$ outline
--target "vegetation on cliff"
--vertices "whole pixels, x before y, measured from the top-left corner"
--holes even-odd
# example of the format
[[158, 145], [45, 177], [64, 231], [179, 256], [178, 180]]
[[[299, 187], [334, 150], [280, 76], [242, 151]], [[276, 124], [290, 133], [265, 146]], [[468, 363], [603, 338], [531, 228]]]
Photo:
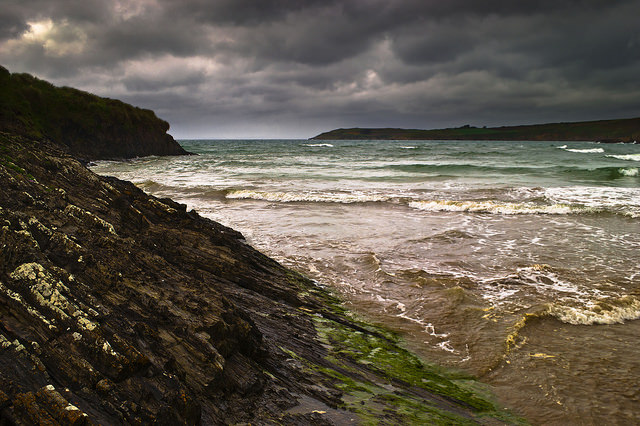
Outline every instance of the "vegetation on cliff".
[[311, 139], [322, 140], [507, 140], [530, 141], [596, 141], [612, 143], [622, 142], [629, 143], [636, 141], [640, 143], [640, 118], [580, 122], [498, 127], [489, 128], [485, 127], [480, 128], [467, 125], [457, 128], [426, 130], [414, 129], [380, 128], [361, 128], [339, 129], [320, 134]]
[[153, 155], [178, 155], [187, 154], [173, 138], [168, 134], [169, 124], [157, 117], [153, 111], [137, 108], [117, 100], [104, 98], [72, 88], [64, 87], [60, 88], [27, 74], [12, 74], [4, 68], [0, 66], [0, 130], [40, 139], [45, 138], [67, 147], [74, 156], [87, 160], [125, 158]]

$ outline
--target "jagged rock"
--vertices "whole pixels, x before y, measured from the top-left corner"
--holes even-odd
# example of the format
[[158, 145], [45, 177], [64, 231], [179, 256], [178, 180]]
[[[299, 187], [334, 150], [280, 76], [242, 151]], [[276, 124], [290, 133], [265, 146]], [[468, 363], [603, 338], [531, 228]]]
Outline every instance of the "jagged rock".
[[[429, 414], [435, 409], [447, 411], [445, 417], [481, 422], [494, 407], [460, 389], [446, 378], [439, 387], [450, 393], [432, 398], [420, 376], [412, 384], [356, 360], [343, 344], [319, 333], [318, 325], [340, 327], [341, 333], [383, 341], [384, 336], [366, 329], [326, 306], [333, 299], [309, 281], [248, 246], [240, 233], [204, 218], [173, 201], [148, 196], [129, 182], [96, 176], [62, 148], [47, 141], [0, 133], [0, 386], [0, 424], [219, 424], [242, 423], [277, 424], [340, 424], [357, 420], [358, 409], [392, 413], [399, 400], [410, 399], [406, 409]], [[365, 393], [371, 388], [371, 406], [356, 404], [343, 396], [345, 392]], [[400, 356], [401, 349], [391, 345], [390, 356]], [[394, 422], [404, 419], [402, 412], [391, 416]], [[429, 383], [437, 381], [434, 373], [429, 373]]]

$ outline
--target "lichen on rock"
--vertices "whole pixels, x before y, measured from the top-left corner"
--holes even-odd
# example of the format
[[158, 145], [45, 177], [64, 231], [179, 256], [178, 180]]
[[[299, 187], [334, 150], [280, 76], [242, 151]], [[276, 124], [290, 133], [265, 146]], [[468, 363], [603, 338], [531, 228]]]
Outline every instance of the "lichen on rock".
[[92, 213], [79, 207], [72, 204], [68, 204], [64, 211], [68, 215], [80, 221], [88, 220], [98, 225], [113, 235], [117, 235], [115, 229], [112, 224]]

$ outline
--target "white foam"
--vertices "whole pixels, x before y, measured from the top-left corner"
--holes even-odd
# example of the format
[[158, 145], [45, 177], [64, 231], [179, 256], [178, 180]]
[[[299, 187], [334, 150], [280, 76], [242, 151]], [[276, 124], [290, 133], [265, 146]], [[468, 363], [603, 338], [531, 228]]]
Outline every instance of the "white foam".
[[630, 177], [634, 177], [639, 175], [639, 169], [637, 168], [620, 168], [619, 171], [621, 175]]
[[581, 149], [575, 149], [563, 148], [567, 151], [577, 153], [603, 153], [605, 149], [601, 148]]
[[543, 214], [564, 215], [579, 212], [579, 210], [565, 204], [540, 205], [529, 203], [515, 203], [487, 201], [467, 201], [445, 200], [425, 200], [410, 202], [409, 206], [418, 210], [431, 211], [466, 212], [477, 212], [509, 215], [526, 214]]
[[636, 154], [628, 154], [616, 155], [612, 154], [610, 155], [606, 155], [606, 157], [614, 158], [622, 160], [631, 161], [640, 161], [640, 153]]
[[450, 341], [445, 341], [437, 344], [436, 346], [445, 351], [456, 354], [457, 352], [451, 345]]
[[597, 289], [582, 286], [563, 280], [547, 265], [538, 264], [525, 267], [518, 268], [516, 273], [505, 276], [479, 280], [483, 285], [483, 298], [490, 301], [495, 306], [507, 304], [520, 304], [519, 293], [527, 286], [526, 293], [534, 292], [547, 298], [558, 299], [584, 304], [593, 299], [603, 297], [603, 293]]
[[389, 196], [372, 193], [356, 192], [345, 193], [331, 192], [280, 192], [282, 191], [271, 192], [247, 190], [238, 190], [229, 192], [226, 196], [227, 199], [250, 199], [274, 202], [314, 202], [349, 203], [380, 202], [390, 200]]
[[534, 286], [537, 292], [546, 293], [550, 293], [561, 294], [569, 296], [575, 300], [585, 300], [585, 298], [601, 296], [601, 292], [597, 289], [580, 286], [562, 279], [547, 265], [540, 265], [538, 264], [517, 269], [517, 276], [528, 284]]
[[334, 145], [333, 144], [325, 143], [320, 143], [316, 144], [302, 144], [302, 146], [313, 147], [334, 147]]
[[417, 146], [400, 146], [401, 149], [417, 149]]
[[633, 217], [640, 217], [640, 188], [628, 188], [575, 186], [577, 187], [561, 187], [547, 188], [545, 191], [545, 197], [552, 202], [562, 204], [581, 205], [584, 211], [603, 211], [605, 210]]
[[615, 324], [630, 320], [640, 319], [640, 301], [634, 297], [630, 296], [625, 296], [619, 299], [605, 299], [594, 302], [590, 302], [583, 306], [567, 306], [555, 304], [550, 309], [550, 314], [563, 322], [576, 325]]

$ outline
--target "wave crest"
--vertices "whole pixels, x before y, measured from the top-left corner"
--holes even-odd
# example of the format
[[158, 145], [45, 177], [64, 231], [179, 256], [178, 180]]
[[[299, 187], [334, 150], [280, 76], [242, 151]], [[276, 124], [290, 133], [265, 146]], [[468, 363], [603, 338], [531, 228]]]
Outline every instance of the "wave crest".
[[606, 157], [614, 158], [627, 161], [640, 161], [640, 153], [636, 154], [626, 154], [616, 155], [612, 154], [610, 155], [606, 155]]
[[[420, 199], [408, 194], [377, 191], [341, 191], [337, 190], [329, 191], [318, 190], [300, 191], [265, 191], [249, 189], [231, 189], [223, 191], [213, 191], [216, 198], [223, 194], [224, 198], [231, 200], [247, 199], [280, 203], [337, 203], [342, 204], [365, 203], [377, 203], [384, 202], [405, 205], [412, 209], [429, 212], [447, 212], [480, 213], [503, 215], [566, 215], [599, 214], [607, 213], [635, 217], [640, 216], [640, 205], [629, 205], [624, 203], [626, 199], [621, 199], [617, 205], [610, 200], [602, 203], [595, 202], [587, 197], [572, 197], [561, 191], [557, 193], [544, 194], [550, 203], [531, 202], [527, 201], [519, 202], [512, 202], [496, 200], [462, 200], [438, 199], [428, 200]], [[155, 186], [155, 182], [146, 182], [144, 186]]]
[[542, 205], [538, 205], [530, 203], [511, 203], [507, 202], [503, 203], [491, 201], [466, 201], [444, 200], [431, 200], [427, 201], [414, 201], [409, 203], [410, 207], [420, 210], [431, 211], [466, 212], [493, 213], [509, 215], [526, 214], [547, 214], [564, 215], [579, 212], [581, 209], [564, 204]]
[[334, 145], [333, 144], [325, 143], [318, 143], [314, 144], [302, 144], [302, 146], [311, 147], [334, 147]]
[[630, 177], [634, 177], [639, 175], [639, 169], [637, 168], [622, 168], [618, 170], [621, 175], [624, 176]]
[[564, 149], [569, 152], [580, 153], [603, 153], [605, 149], [601, 148], [596, 148], [582, 149], [578, 149], [566, 148], [566, 144]]
[[314, 202], [337, 203], [354, 203], [377, 202], [387, 201], [390, 199], [388, 196], [376, 194], [355, 192], [350, 193], [328, 192], [284, 192], [280, 191], [272, 192], [245, 190], [237, 190], [228, 192], [225, 198], [230, 199], [250, 199], [274, 202]]

